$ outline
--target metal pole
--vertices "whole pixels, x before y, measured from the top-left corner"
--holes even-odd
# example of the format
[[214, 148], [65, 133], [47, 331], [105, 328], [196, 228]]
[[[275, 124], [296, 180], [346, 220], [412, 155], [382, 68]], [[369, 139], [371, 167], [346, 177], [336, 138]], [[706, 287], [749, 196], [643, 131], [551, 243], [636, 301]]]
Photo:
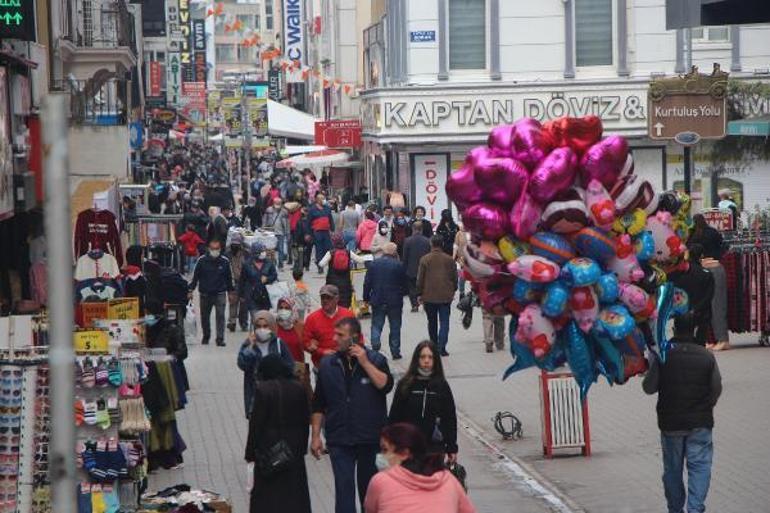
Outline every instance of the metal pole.
[[684, 176], [684, 190], [687, 195], [691, 195], [692, 168], [691, 155], [691, 147], [687, 144], [683, 149]]
[[49, 351], [50, 373], [51, 425], [56, 427], [51, 431], [50, 452], [50, 477], [52, 489], [52, 504], [56, 504], [56, 513], [77, 513], [75, 455], [75, 426], [72, 416], [72, 406], [74, 398], [74, 352], [72, 342], [74, 312], [73, 301], [73, 274], [69, 185], [66, 95], [51, 93], [44, 99], [41, 118], [45, 120], [42, 133], [46, 192], [44, 213], [48, 260], [47, 271], [50, 317], [49, 330], [51, 334]]

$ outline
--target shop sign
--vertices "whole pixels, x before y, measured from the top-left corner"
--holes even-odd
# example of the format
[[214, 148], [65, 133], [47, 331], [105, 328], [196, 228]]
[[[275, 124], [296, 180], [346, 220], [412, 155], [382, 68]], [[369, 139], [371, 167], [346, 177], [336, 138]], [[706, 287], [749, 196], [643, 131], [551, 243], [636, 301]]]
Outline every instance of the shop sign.
[[274, 101], [280, 101], [282, 96], [281, 91], [281, 73], [279, 68], [274, 67], [269, 70], [268, 75], [268, 82], [269, 90], [268, 94], [270, 99]]
[[726, 99], [728, 74], [720, 71], [717, 64], [712, 75], [699, 74], [696, 67], [689, 73], [681, 77], [658, 79], [651, 82], [648, 93], [649, 114], [648, 119], [648, 135], [652, 140], [673, 140], [689, 145], [701, 139], [719, 139], [724, 137], [726, 132]]
[[317, 145], [323, 145], [332, 148], [359, 148], [361, 145], [361, 136], [362, 128], [359, 119], [339, 119], [341, 120], [319, 121], [315, 121], [314, 142]]
[[73, 342], [75, 353], [105, 353], [109, 352], [109, 343], [108, 332], [101, 330], [86, 330], [84, 331], [78, 331], [73, 333]]
[[174, 110], [164, 109], [158, 109], [152, 112], [152, 119], [165, 123], [171, 123], [176, 120], [176, 113]]
[[121, 298], [110, 300], [108, 307], [108, 319], [124, 320], [133, 319], [139, 319], [139, 305], [138, 298], [132, 297]]
[[35, 0], [0, 0], [0, 39], [17, 39], [27, 41], [36, 41], [35, 26]]
[[179, 54], [182, 68], [182, 79], [185, 83], [194, 81], [194, 76], [191, 45], [192, 33], [192, 24], [189, 0], [178, 0], [179, 4], [179, 18], [180, 30], [182, 37]]
[[199, 19], [192, 20], [193, 51], [206, 51], [206, 46], [205, 20]]
[[206, 86], [205, 82], [186, 82], [182, 84], [182, 95], [186, 98], [198, 100], [206, 100]]
[[[245, 98], [251, 133], [254, 138], [265, 138], [268, 134], [268, 119], [267, 98], [262, 98], [247, 97]], [[254, 141], [252, 141], [253, 146]]]
[[445, 190], [449, 169], [449, 155], [444, 153], [436, 154], [413, 154], [412, 158], [414, 174], [415, 205], [425, 206], [426, 212], [426, 217], [434, 227], [439, 223], [442, 210], [448, 208], [448, 201]]
[[161, 92], [161, 65], [159, 61], [151, 61], [149, 67], [150, 88], [149, 95], [152, 96], [160, 96]]
[[166, 22], [168, 29], [167, 33], [169, 40], [178, 40], [182, 38], [182, 36], [179, 19], [179, 5], [178, 0], [166, 0]]
[[431, 42], [436, 42], [436, 30], [422, 30], [420, 31], [410, 31], [410, 42], [414, 43]]
[[240, 98], [228, 97], [221, 99], [221, 107], [223, 119], [228, 134], [235, 136], [240, 135], [242, 130], [242, 119], [240, 105]]
[[[284, 33], [284, 54], [290, 61], [298, 61], [302, 64], [305, 64], [304, 51], [304, 26], [303, 22], [304, 4], [303, 0], [284, 0], [283, 5]], [[298, 83], [303, 82], [300, 70], [292, 72], [287, 71], [287, 83]]]
[[729, 210], [725, 211], [717, 209], [709, 209], [701, 212], [707, 224], [719, 231], [727, 231], [731, 230], [733, 225], [732, 214]]
[[145, 106], [149, 109], [160, 109], [165, 108], [166, 104], [166, 96], [145, 96]]
[[167, 103], [172, 106], [178, 105], [181, 93], [182, 75], [180, 52], [167, 52]]
[[106, 302], [86, 302], [81, 304], [82, 317], [83, 327], [92, 327], [95, 320], [107, 318], [107, 312], [108, 306]]

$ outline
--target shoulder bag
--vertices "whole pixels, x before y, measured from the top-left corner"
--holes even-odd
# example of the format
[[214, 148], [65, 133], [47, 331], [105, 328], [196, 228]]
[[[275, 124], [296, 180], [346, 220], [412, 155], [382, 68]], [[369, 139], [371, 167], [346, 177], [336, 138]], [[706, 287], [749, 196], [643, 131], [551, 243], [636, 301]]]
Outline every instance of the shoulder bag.
[[[269, 447], [257, 454], [255, 460], [256, 465], [262, 477], [268, 478], [285, 471], [289, 469], [295, 460], [295, 453], [283, 437]], [[276, 383], [277, 389], [278, 411], [278, 423], [279, 427], [283, 427], [283, 411], [281, 385]]]

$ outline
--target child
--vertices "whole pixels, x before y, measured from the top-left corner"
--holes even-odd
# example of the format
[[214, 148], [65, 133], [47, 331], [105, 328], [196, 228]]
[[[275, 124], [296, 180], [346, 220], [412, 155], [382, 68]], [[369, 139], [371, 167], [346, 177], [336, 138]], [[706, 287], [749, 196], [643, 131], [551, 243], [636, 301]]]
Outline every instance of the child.
[[306, 284], [302, 281], [303, 275], [302, 269], [296, 269], [291, 273], [295, 283], [291, 288], [291, 298], [295, 303], [299, 320], [304, 320], [305, 314], [311, 310], [312, 306], [308, 288]]
[[192, 273], [196, 262], [199, 255], [198, 246], [204, 243], [203, 239], [196, 233], [192, 224], [188, 224], [186, 228], [186, 232], [177, 238], [178, 242], [182, 244], [186, 262], [186, 269], [188, 273]]

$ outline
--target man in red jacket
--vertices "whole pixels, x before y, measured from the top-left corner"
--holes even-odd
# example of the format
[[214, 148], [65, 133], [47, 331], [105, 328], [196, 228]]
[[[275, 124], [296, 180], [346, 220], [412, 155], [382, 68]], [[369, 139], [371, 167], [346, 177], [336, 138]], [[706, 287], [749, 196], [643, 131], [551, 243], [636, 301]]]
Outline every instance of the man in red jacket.
[[322, 358], [327, 355], [334, 354], [338, 348], [334, 338], [335, 325], [341, 318], [355, 318], [353, 312], [346, 308], [338, 306], [339, 294], [338, 288], [333, 285], [324, 285], [320, 290], [321, 308], [311, 313], [305, 320], [303, 339], [304, 349], [310, 353], [315, 367], [318, 367]]

